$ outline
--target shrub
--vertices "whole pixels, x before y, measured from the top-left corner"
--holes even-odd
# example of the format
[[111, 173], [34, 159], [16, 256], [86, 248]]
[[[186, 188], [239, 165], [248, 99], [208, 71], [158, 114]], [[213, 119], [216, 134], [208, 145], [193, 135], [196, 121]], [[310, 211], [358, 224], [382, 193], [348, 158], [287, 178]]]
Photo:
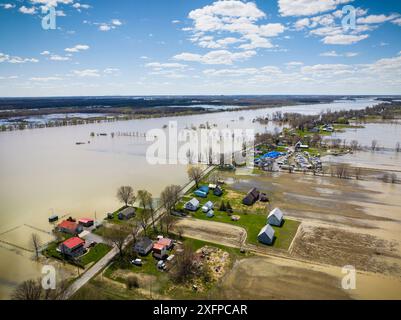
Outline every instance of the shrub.
[[126, 286], [128, 290], [133, 289], [139, 288], [139, 281], [136, 275], [131, 275], [127, 277], [126, 282]]

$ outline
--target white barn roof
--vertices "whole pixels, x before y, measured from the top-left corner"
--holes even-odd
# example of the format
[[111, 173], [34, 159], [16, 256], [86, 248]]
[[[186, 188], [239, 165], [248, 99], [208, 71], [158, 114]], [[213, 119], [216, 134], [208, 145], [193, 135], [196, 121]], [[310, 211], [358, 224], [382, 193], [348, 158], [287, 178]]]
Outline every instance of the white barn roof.
[[192, 199], [187, 203], [190, 204], [195, 207], [198, 207], [199, 205], [199, 201], [195, 198]]
[[268, 216], [268, 219], [273, 216], [280, 221], [283, 219], [284, 215], [282, 211], [278, 208], [274, 208], [276, 209], [272, 210]]
[[260, 232], [258, 236], [259, 237], [264, 234], [266, 234], [267, 235], [269, 239], [273, 239], [274, 238], [274, 234], [275, 232], [273, 228], [269, 225], [267, 225], [263, 227]]

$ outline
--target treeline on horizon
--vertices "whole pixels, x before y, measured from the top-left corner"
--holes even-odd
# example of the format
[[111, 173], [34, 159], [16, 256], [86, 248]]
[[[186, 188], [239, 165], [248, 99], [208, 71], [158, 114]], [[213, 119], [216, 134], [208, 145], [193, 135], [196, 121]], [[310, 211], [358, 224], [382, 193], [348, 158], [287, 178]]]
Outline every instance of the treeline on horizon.
[[364, 96], [298, 96], [273, 95], [269, 96], [163, 96], [141, 97], [131, 96], [109, 97], [54, 97], [32, 98], [0, 98], [0, 110], [34, 109], [61, 108], [86, 108], [85, 112], [91, 112], [90, 109], [109, 108], [140, 108], [159, 107], [182, 106], [194, 106], [204, 104], [218, 106], [234, 105], [239, 107], [250, 105], [278, 104], [289, 103], [293, 104], [302, 103], [318, 103], [331, 102], [336, 99], [355, 98], [359, 98]]

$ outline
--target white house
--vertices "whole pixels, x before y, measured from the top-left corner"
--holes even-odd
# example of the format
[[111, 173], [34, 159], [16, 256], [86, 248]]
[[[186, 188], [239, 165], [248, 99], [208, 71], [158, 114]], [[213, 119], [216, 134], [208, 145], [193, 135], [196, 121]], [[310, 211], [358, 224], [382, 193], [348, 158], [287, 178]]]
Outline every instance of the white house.
[[282, 211], [278, 208], [275, 208], [275, 209], [271, 211], [269, 215], [268, 214], [267, 222], [269, 225], [276, 226], [280, 227], [282, 225], [284, 216]]
[[274, 240], [274, 236], [275, 232], [273, 228], [269, 225], [265, 225], [267, 226], [263, 227], [258, 235], [258, 241], [264, 244], [270, 245], [272, 244]]
[[199, 207], [200, 202], [195, 198], [191, 199], [193, 200], [188, 201], [185, 205], [185, 209], [192, 211], [196, 211]]
[[209, 201], [207, 203], [206, 202], [202, 208], [202, 211], [205, 213], [209, 212], [214, 207], [213, 202]]

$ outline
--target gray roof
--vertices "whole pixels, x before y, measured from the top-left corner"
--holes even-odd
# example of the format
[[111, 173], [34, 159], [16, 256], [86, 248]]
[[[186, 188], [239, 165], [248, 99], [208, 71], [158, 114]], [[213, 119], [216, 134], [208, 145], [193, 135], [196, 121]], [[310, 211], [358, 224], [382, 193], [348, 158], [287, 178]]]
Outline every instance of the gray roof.
[[191, 200], [186, 203], [189, 204], [190, 204], [195, 207], [198, 207], [200, 202], [195, 198], [191, 199]]
[[267, 235], [269, 239], [273, 239], [274, 237], [275, 232], [273, 228], [269, 225], [267, 225], [263, 227], [258, 235], [258, 237], [262, 235], [262, 234], [266, 234]]
[[214, 207], [213, 206], [213, 202], [212, 201], [208, 201], [208, 202], [203, 205], [210, 208]]
[[144, 249], [149, 247], [149, 246], [153, 245], [153, 241], [150, 239], [146, 237], [143, 238], [135, 244], [135, 247], [140, 248], [144, 248]]
[[271, 216], [275, 216], [280, 222], [282, 220], [284, 215], [283, 215], [282, 211], [278, 208], [275, 208], [275, 209], [271, 211], [268, 217], [269, 219]]
[[135, 209], [132, 207], [128, 207], [124, 209], [119, 212], [119, 214], [123, 215], [124, 216], [128, 216], [134, 214], [135, 214]]

